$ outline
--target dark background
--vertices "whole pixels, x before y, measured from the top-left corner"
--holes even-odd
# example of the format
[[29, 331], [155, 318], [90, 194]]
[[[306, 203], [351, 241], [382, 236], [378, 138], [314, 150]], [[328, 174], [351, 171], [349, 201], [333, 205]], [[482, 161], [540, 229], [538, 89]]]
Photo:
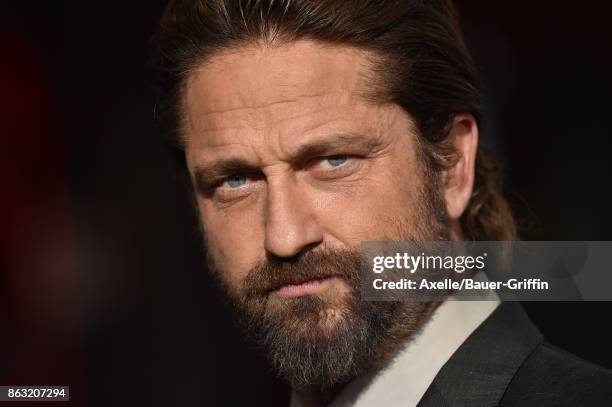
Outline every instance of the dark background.
[[[2, 197], [0, 201], [0, 385], [72, 385], [72, 405], [287, 405], [289, 392], [233, 327], [226, 307], [202, 267], [200, 240], [186, 194], [177, 181], [160, 137], [152, 124], [153, 98], [151, 74], [146, 65], [149, 40], [164, 4], [159, 0], [119, 2], [28, 2], [0, 5], [0, 174]], [[612, 240], [611, 145], [610, 101], [612, 60], [610, 15], [603, 2], [519, 2], [461, 1], [459, 5], [467, 40], [481, 72], [490, 111], [482, 139], [505, 164], [505, 189], [522, 221], [525, 240]], [[526, 309], [550, 341], [590, 361], [612, 368], [612, 334], [609, 330], [611, 303], [526, 303]]]

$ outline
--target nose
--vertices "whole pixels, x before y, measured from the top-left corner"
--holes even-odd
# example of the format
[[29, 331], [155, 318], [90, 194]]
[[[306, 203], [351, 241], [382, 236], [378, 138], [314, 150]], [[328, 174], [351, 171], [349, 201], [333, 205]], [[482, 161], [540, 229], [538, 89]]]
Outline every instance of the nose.
[[292, 257], [303, 251], [321, 243], [323, 239], [323, 233], [313, 209], [313, 203], [308, 200], [304, 193], [300, 193], [300, 186], [294, 181], [285, 180], [285, 182], [273, 184], [269, 182], [267, 191], [265, 237], [265, 250], [276, 257]]

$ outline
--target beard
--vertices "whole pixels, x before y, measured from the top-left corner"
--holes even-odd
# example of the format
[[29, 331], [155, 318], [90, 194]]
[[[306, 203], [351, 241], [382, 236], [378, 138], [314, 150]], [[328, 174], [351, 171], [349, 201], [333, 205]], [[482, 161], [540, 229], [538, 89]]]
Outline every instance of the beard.
[[[310, 389], [326, 390], [346, 383], [363, 372], [383, 367], [406, 340], [416, 332], [437, 304], [430, 301], [361, 301], [360, 282], [361, 253], [359, 249], [324, 247], [306, 251], [291, 258], [268, 256], [251, 269], [240, 287], [229, 286], [211, 253], [207, 252], [208, 269], [218, 278], [231, 300], [238, 324], [249, 337], [264, 348], [270, 362], [277, 372], [297, 390]], [[381, 236], [383, 240], [448, 240], [450, 227], [444, 202], [437, 181], [424, 183], [406, 214], [401, 214], [392, 220], [394, 236]], [[287, 297], [275, 295], [275, 291], [283, 285], [330, 279], [345, 289], [340, 291], [329, 289], [318, 295]]]

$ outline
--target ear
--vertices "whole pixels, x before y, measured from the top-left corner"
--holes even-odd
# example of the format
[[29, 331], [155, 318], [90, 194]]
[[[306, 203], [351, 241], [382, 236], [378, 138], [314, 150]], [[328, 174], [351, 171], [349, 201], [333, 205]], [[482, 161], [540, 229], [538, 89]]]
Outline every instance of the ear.
[[475, 118], [469, 114], [460, 114], [454, 118], [452, 127], [449, 136], [449, 140], [457, 155], [456, 163], [444, 173], [444, 193], [447, 211], [449, 217], [452, 223], [453, 234], [460, 234], [459, 219], [465, 210], [471, 197], [473, 189], [475, 174], [475, 163], [478, 144], [478, 127]]

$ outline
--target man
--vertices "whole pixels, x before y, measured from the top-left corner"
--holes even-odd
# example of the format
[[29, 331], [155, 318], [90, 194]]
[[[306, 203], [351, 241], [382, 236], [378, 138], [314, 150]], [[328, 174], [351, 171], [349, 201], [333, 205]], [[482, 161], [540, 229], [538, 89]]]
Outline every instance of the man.
[[496, 167], [477, 144], [482, 107], [473, 64], [464, 44], [453, 5], [446, 1], [232, 0], [173, 1], [167, 8], [154, 42], [163, 93], [157, 112], [181, 150], [191, 180], [207, 251], [208, 266], [232, 300], [244, 330], [266, 348], [273, 367], [293, 385], [292, 405], [414, 405], [431, 406], [476, 405], [608, 405], [612, 399], [610, 372], [569, 356], [545, 343], [518, 305], [487, 301], [361, 301], [359, 293], [360, 243], [369, 240], [515, 240], [514, 221], [496, 183]]

